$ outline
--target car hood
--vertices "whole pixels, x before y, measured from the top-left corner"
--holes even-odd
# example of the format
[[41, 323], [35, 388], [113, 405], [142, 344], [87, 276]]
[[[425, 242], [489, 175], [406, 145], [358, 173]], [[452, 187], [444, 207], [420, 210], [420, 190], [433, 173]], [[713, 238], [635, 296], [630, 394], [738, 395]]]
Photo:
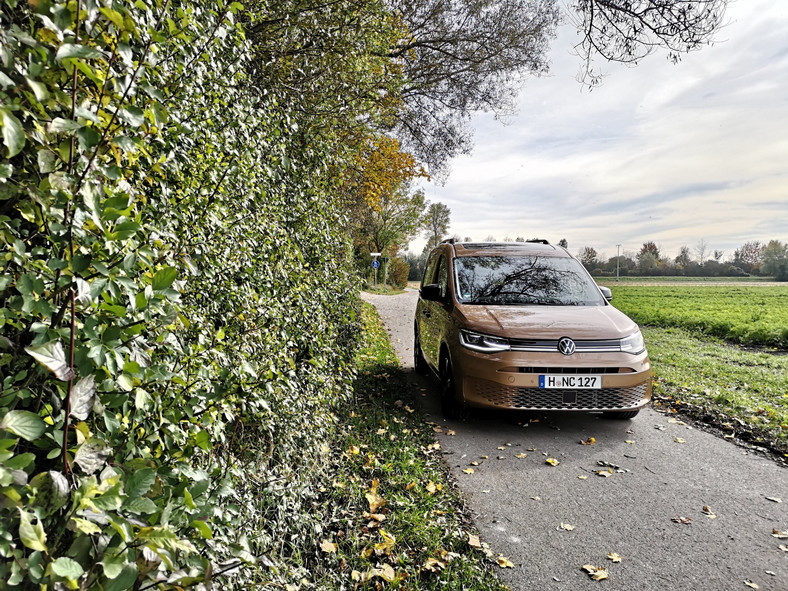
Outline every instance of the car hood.
[[532, 339], [557, 339], [563, 337], [569, 337], [576, 340], [595, 340], [618, 339], [628, 336], [637, 330], [637, 325], [627, 316], [612, 306], [507, 306], [463, 305], [458, 308], [462, 324], [469, 329], [487, 334], [509, 338]]

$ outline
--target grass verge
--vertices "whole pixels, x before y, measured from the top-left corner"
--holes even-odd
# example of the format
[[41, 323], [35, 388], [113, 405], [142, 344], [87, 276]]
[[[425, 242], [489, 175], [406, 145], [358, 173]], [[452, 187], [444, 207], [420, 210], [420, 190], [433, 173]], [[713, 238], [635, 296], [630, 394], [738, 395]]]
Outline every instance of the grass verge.
[[661, 328], [645, 326], [643, 330], [656, 376], [655, 389], [655, 404], [665, 406], [723, 430], [726, 438], [737, 439], [765, 448], [784, 458], [788, 457], [788, 355], [761, 350], [747, 350], [707, 336], [700, 337], [690, 331], [679, 328]]
[[464, 513], [462, 499], [451, 484], [431, 427], [411, 399], [406, 381], [388, 337], [373, 307], [363, 303], [364, 346], [358, 357], [359, 375], [356, 385], [356, 406], [344, 421], [340, 436], [333, 447], [334, 462], [324, 489], [324, 502], [333, 506], [334, 520], [327, 524], [321, 536], [319, 554], [323, 573], [318, 588], [327, 590], [351, 588], [433, 590], [448, 588], [499, 591], [507, 589], [494, 575], [493, 570], [506, 562], [480, 543]]

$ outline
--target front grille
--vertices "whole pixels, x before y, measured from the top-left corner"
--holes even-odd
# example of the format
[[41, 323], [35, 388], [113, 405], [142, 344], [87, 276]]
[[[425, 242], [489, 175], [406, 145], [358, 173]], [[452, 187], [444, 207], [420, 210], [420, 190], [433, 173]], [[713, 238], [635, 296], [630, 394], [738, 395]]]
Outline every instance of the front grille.
[[625, 373], [633, 371], [629, 368], [607, 367], [518, 367], [518, 373], [541, 374], [548, 374], [552, 375], [556, 374], [571, 375], [611, 374]]
[[530, 410], [623, 410], [637, 408], [644, 404], [647, 391], [647, 383], [631, 387], [617, 388], [604, 388], [600, 390], [570, 390], [509, 387], [482, 380], [475, 382], [475, 393], [496, 406], [504, 408]]

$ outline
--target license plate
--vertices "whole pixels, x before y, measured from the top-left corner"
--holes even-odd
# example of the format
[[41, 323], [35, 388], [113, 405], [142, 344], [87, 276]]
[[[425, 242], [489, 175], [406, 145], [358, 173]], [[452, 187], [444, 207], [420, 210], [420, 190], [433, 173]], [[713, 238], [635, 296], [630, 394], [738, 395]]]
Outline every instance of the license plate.
[[539, 375], [539, 387], [545, 389], [602, 389], [602, 377], [598, 375]]

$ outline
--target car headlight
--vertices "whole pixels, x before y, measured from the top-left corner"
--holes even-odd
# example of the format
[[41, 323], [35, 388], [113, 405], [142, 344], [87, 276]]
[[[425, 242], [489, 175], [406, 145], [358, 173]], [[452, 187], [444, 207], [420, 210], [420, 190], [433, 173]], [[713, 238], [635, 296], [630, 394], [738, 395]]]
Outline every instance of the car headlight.
[[473, 332], [466, 330], [460, 330], [460, 343], [467, 348], [478, 352], [489, 353], [506, 351], [510, 350], [510, 345], [507, 339]]
[[646, 348], [644, 339], [640, 330], [622, 339], [620, 342], [621, 351], [635, 355], [643, 352]]

